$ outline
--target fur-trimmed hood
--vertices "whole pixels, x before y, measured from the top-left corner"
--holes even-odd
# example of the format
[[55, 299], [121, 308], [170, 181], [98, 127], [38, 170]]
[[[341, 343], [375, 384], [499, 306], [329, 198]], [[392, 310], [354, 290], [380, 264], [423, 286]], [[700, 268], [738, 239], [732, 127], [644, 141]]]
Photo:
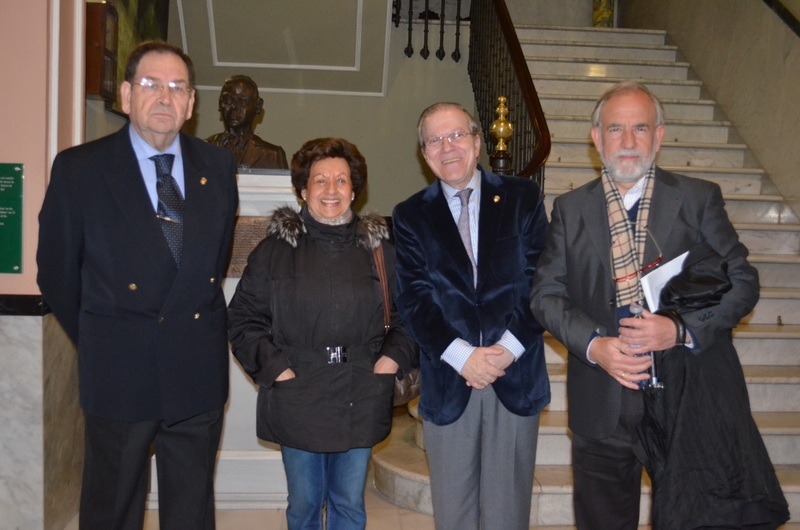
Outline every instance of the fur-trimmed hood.
[[[289, 206], [277, 208], [272, 215], [267, 230], [267, 237], [276, 237], [288, 243], [293, 247], [297, 247], [298, 239], [307, 232], [304, 221], [299, 213]], [[357, 237], [357, 245], [370, 251], [374, 250], [381, 244], [382, 240], [389, 240], [388, 226], [384, 218], [377, 214], [369, 214], [357, 217], [356, 233]]]

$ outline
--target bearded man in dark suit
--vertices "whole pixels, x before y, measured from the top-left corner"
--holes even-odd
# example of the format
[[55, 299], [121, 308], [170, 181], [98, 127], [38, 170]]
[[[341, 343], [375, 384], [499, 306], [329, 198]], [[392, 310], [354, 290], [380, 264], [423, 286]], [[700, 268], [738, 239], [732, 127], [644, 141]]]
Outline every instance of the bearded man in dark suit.
[[[759, 276], [727, 215], [718, 184], [667, 172], [653, 164], [665, 133], [664, 112], [660, 102], [643, 84], [627, 81], [611, 87], [599, 100], [592, 117], [591, 136], [603, 163], [601, 177], [555, 199], [547, 246], [539, 262], [531, 295], [532, 314], [569, 350], [567, 388], [572, 447], [573, 496], [576, 524], [579, 529], [613, 528], [635, 530], [638, 526], [644, 448], [637, 430], [645, 410], [640, 383], [649, 379], [650, 353], [668, 350], [664, 360], [687, 358], [696, 372], [701, 365], [709, 370], [701, 383], [708, 395], [702, 407], [685, 412], [694, 418], [713, 407], [725, 385], [736, 399], [719, 405], [736, 410], [747, 428], [725, 433], [741, 439], [723, 448], [717, 442], [722, 435], [710, 419], [695, 436], [673, 437], [669, 442], [671, 455], [679, 445], [700, 455], [699, 447], [753, 460], [756, 454], [769, 461], [750, 414], [743, 374], [731, 338], [731, 329], [752, 310], [759, 297]], [[778, 520], [786, 508], [773, 470], [765, 466], [756, 475], [734, 469], [731, 482], [724, 478], [712, 486], [706, 480], [727, 476], [719, 469], [710, 470], [710, 457], [678, 478], [678, 502], [667, 515], [685, 521], [677, 526], [654, 518], [653, 527], [674, 528], [729, 527], [720, 523], [690, 524], [691, 515], [678, 513], [706, 495], [697, 489], [698, 475], [716, 507], [703, 510], [710, 521], [724, 521], [722, 511], [729, 510], [742, 527], [758, 521], [763, 512], [776, 508]], [[679, 313], [643, 310], [640, 318], [632, 318], [630, 303], [646, 304], [640, 278], [660, 262], [667, 263], [701, 243], [710, 246], [726, 263], [730, 288], [716, 304]], [[665, 392], [681, 392], [686, 399], [693, 385], [676, 385], [674, 380], [664, 382]], [[729, 487], [735, 500], [724, 499]], [[653, 482], [654, 492], [666, 483]], [[752, 500], [765, 506], [745, 506]], [[747, 449], [733, 451], [733, 445]]]
[[221, 285], [230, 250], [234, 217], [238, 203], [234, 157], [225, 150], [179, 132], [191, 114], [195, 99], [192, 61], [178, 48], [162, 42], [147, 42], [132, 51], [120, 89], [121, 106], [131, 123], [110, 136], [64, 151], [56, 157], [40, 217], [37, 278], [44, 299], [78, 349], [80, 402], [86, 419], [86, 447], [80, 511], [80, 530], [142, 529], [147, 488], [150, 450], [154, 446], [158, 470], [159, 512], [161, 529], [210, 530], [214, 528], [213, 476], [228, 388], [228, 353], [226, 333], [226, 305]]

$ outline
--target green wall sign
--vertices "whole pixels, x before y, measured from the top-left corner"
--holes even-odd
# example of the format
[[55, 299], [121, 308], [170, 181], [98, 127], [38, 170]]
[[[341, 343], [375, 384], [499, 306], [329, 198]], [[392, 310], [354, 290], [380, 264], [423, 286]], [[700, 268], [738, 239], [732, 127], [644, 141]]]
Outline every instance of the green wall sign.
[[13, 273], [18, 274], [22, 272], [22, 234], [23, 176], [23, 164], [0, 163], [0, 273]]

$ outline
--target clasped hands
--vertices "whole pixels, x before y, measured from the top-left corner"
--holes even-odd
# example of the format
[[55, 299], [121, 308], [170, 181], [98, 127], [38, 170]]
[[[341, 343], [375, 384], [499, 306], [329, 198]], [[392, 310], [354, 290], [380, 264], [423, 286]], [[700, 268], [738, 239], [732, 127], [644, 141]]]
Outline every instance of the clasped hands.
[[513, 355], [509, 350], [498, 344], [485, 347], [477, 347], [466, 361], [461, 371], [461, 376], [465, 378], [467, 386], [480, 390], [493, 383], [496, 379], [505, 375], [505, 369], [515, 360]]
[[675, 345], [676, 333], [675, 324], [668, 318], [644, 310], [640, 318], [624, 318], [620, 320], [619, 337], [597, 337], [590, 345], [589, 358], [598, 364], [613, 378], [623, 386], [635, 390], [639, 389], [638, 383], [649, 378], [649, 374], [645, 373], [650, 367], [651, 363], [650, 357], [644, 354], [654, 351], [667, 350]]

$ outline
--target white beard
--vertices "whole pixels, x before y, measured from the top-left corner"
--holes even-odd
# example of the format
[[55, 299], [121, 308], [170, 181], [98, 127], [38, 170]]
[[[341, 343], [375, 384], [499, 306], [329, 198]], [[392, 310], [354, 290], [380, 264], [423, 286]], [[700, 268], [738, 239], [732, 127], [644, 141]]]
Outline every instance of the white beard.
[[[614, 182], [636, 182], [645, 175], [652, 165], [656, 155], [655, 151], [651, 152], [650, 157], [643, 157], [639, 151], [630, 149], [618, 151], [610, 161], [600, 154], [604, 166], [608, 172], [610, 179]], [[617, 161], [619, 157], [635, 155], [639, 157], [638, 163], [625, 162], [621, 164]]]

